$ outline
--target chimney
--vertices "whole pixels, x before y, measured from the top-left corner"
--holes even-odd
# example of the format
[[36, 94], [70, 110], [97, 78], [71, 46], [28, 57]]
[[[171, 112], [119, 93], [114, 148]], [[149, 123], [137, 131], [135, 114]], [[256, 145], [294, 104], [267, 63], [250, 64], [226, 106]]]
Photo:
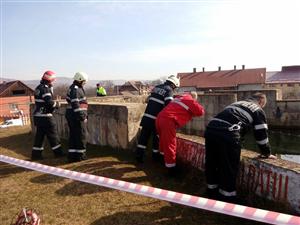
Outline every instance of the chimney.
[[246, 69], [245, 68], [245, 65], [242, 65], [242, 70]]
[[205, 72], [205, 67], [202, 67], [202, 72]]
[[193, 73], [196, 73], [196, 68], [193, 68]]
[[221, 66], [219, 66], [218, 69], [218, 71], [221, 71]]
[[236, 70], [236, 65], [234, 65], [234, 70]]

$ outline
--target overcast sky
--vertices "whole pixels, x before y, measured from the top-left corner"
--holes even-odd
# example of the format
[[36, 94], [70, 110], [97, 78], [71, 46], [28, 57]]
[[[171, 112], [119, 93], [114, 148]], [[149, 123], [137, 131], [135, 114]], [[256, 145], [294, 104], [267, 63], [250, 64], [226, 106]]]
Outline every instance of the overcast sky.
[[247, 0], [165, 1], [43, 1], [35, 1], [1, 0], [1, 77], [20, 79], [39, 79], [44, 70], [53, 70], [60, 76], [71, 77], [77, 71], [85, 71], [91, 79], [101, 80], [112, 79], [154, 79], [171, 74], [191, 71], [195, 66], [199, 71], [203, 66], [208, 70], [216, 70], [220, 66], [224, 69], [232, 69], [235, 64], [239, 69], [243, 63], [248, 68], [255, 68], [266, 67], [268, 71], [279, 70], [285, 65], [300, 65], [300, 0]]

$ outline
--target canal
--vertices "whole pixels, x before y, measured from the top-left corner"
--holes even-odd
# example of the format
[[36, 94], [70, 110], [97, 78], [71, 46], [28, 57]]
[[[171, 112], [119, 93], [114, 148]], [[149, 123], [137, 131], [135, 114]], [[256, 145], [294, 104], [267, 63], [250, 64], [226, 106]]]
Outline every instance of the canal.
[[[272, 150], [272, 154], [280, 155], [282, 159], [283, 159], [296, 162], [300, 164], [300, 130], [270, 130], [269, 133], [269, 138]], [[243, 147], [243, 148], [253, 150], [259, 152], [259, 150], [257, 146], [254, 138], [252, 132], [250, 132], [246, 135]]]

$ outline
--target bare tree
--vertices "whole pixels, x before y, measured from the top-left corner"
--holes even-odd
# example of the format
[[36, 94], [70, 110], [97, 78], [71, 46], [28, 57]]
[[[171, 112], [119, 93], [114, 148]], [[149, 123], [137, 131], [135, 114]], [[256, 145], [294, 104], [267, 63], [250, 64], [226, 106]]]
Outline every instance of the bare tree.
[[85, 87], [85, 93], [87, 97], [95, 97], [96, 95], [96, 88], [91, 87], [87, 87], [86, 89]]
[[65, 84], [61, 84], [57, 86], [54, 86], [54, 98], [65, 98], [65, 97], [67, 93], [67, 91], [69, 87], [69, 85]]
[[164, 81], [165, 81], [167, 77], [165, 76], [163, 76], [158, 79], [147, 81], [145, 83], [152, 86], [156, 86], [156, 85], [164, 83]]

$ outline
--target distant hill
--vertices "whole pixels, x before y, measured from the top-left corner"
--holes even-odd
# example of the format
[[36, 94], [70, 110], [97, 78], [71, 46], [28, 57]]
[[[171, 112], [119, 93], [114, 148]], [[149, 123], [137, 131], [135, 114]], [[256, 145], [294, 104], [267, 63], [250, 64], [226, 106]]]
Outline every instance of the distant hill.
[[[57, 77], [55, 84], [55, 86], [66, 85], [71, 85], [73, 81], [73, 79], [68, 77]], [[40, 80], [20, 80], [24, 83], [31, 88], [33, 88], [33, 89], [39, 84]], [[105, 81], [103, 80], [89, 80], [87, 84], [86, 83], [86, 88], [95, 87], [98, 82]], [[115, 84], [113, 85], [121, 85], [125, 83], [127, 81], [125, 80], [113, 80], [111, 81]], [[4, 81], [7, 82], [15, 80], [16, 79], [1, 78], [0, 81]]]
[[8, 82], [16, 80], [14, 79], [4, 78], [0, 78], [0, 83], [4, 82]]

